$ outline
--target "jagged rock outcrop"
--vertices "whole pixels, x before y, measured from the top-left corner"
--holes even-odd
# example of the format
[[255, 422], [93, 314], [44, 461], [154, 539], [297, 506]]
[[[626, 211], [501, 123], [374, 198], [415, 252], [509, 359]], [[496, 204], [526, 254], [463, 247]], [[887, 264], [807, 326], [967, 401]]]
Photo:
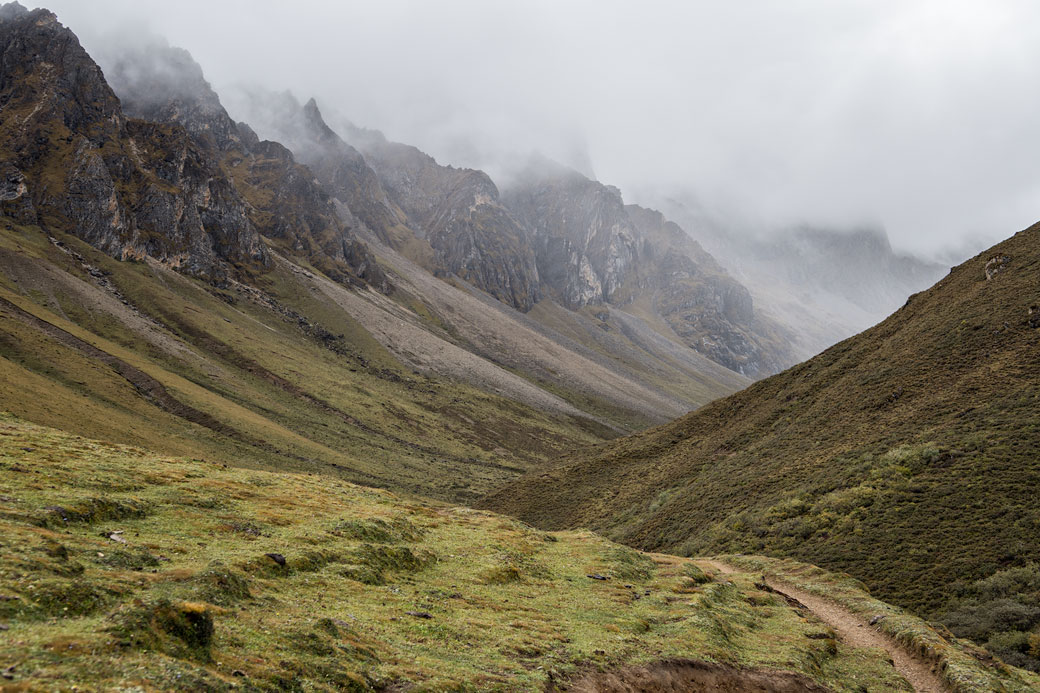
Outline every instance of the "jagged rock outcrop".
[[247, 97], [249, 110], [269, 116], [268, 127], [313, 168], [329, 191], [347, 205], [351, 213], [384, 242], [417, 258], [433, 272], [454, 274], [518, 310], [528, 311], [540, 297], [536, 262], [525, 231], [499, 201], [499, 191], [489, 177], [481, 171], [443, 166], [417, 148], [387, 141], [380, 133], [348, 127], [349, 144], [326, 124], [313, 98], [301, 107], [290, 95], [282, 95], [274, 108], [258, 106], [255, 95]]
[[750, 293], [679, 227], [654, 210], [624, 204], [620, 191], [550, 162], [534, 162], [504, 197], [509, 207], [531, 232], [544, 291], [572, 309], [604, 303], [658, 314], [683, 343], [724, 366], [753, 378], [779, 371], [797, 360], [787, 347], [782, 328], [755, 312]]
[[639, 277], [635, 283], [649, 298], [654, 310], [688, 346], [733, 370], [755, 377], [779, 371], [797, 360], [789, 347], [790, 337], [782, 327], [756, 312], [749, 290], [725, 271], [712, 256], [675, 223], [667, 220], [660, 212], [635, 205], [626, 205], [625, 210], [637, 231], [640, 245]]
[[537, 268], [527, 233], [499, 201], [499, 191], [489, 177], [480, 171], [444, 166], [414, 147], [387, 141], [380, 133], [348, 127], [345, 132], [350, 144], [326, 124], [313, 98], [302, 106], [289, 94], [271, 95], [250, 90], [235, 95], [239, 107], [260, 125], [264, 132], [284, 143], [314, 171], [330, 193], [345, 204], [353, 218], [390, 246], [407, 254], [433, 272], [453, 274], [520, 311], [529, 310], [540, 297]]
[[528, 233], [500, 201], [498, 188], [484, 172], [441, 165], [415, 147], [386, 142], [366, 149], [365, 156], [379, 175], [384, 187], [405, 213], [413, 230], [430, 244], [443, 268], [521, 311], [529, 310], [540, 297], [540, 280], [535, 254], [531, 246]]
[[588, 179], [576, 172], [544, 161], [537, 169], [528, 171], [505, 195], [506, 204], [532, 233], [539, 273], [547, 292], [571, 308], [598, 303], [620, 301], [619, 291], [625, 283], [638, 252], [636, 232], [625, 211], [619, 190]]
[[205, 78], [201, 68], [187, 52], [151, 38], [122, 45], [105, 56], [106, 70], [127, 114], [150, 124], [174, 124], [183, 128], [197, 147], [204, 152], [211, 167], [230, 173], [230, 182], [247, 205], [248, 218], [260, 233], [280, 248], [306, 257], [316, 268], [337, 281], [351, 283], [360, 279], [380, 290], [389, 291], [389, 283], [375, 259], [338, 212], [335, 201], [309, 168], [298, 162], [291, 151], [277, 142], [261, 141], [248, 125], [234, 123]]
[[249, 122], [267, 138], [284, 144], [298, 160], [311, 170], [330, 194], [347, 207], [344, 211], [352, 224], [369, 230], [384, 243], [399, 248], [413, 236], [404, 214], [389, 198], [376, 175], [360, 152], [341, 138], [325, 123], [313, 99], [302, 106], [290, 92], [276, 93], [242, 87], [229, 91], [231, 109], [248, 118]]
[[27, 11], [15, 2], [0, 8], [0, 149], [9, 155], [5, 166], [6, 210], [21, 199], [17, 210], [21, 221], [68, 230], [107, 253], [123, 259], [151, 255], [193, 275], [219, 281], [233, 268], [258, 268], [268, 263], [268, 254], [258, 232], [249, 221], [246, 206], [234, 188], [194, 142], [176, 127], [154, 128], [128, 121], [98, 66], [82, 48], [75, 35], [46, 10]]

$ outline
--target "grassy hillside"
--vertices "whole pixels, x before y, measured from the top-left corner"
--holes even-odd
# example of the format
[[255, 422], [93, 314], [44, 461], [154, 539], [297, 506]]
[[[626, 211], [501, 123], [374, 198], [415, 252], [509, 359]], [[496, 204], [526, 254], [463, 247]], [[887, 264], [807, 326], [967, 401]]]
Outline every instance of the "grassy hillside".
[[266, 292], [234, 282], [221, 289], [190, 279], [154, 262], [118, 262], [65, 235], [56, 246], [37, 228], [7, 224], [0, 239], [0, 409], [80, 434], [196, 457], [216, 457], [241, 466], [312, 471], [397, 490], [459, 500], [470, 499], [567, 447], [599, 440], [613, 432], [588, 418], [548, 414], [464, 384], [413, 372], [394, 358], [342, 308], [315, 295], [290, 272], [278, 267], [269, 272]]
[[[191, 460], [78, 437], [0, 415], [0, 615], [0, 657], [7, 690], [108, 690], [138, 686], [199, 690], [564, 690], [586, 675], [627, 665], [711, 667], [736, 682], [751, 675], [792, 686], [782, 690], [885, 691], [910, 691], [880, 651], [849, 649], [813, 618], [761, 587], [750, 573], [714, 579], [687, 559], [638, 553], [583, 531], [548, 534], [498, 515], [440, 504], [404, 500], [391, 494], [316, 475], [262, 472], [229, 467], [217, 460]], [[1021, 673], [974, 663], [971, 676], [1026, 691]]]
[[[1040, 510], [1034, 494], [1040, 483], [1040, 276], [1040, 228], [1038, 224], [963, 264], [929, 290], [911, 297], [903, 308], [881, 324], [830, 349], [811, 360], [666, 425], [567, 457], [558, 469], [526, 476], [487, 500], [487, 505], [547, 528], [586, 526], [638, 547], [684, 553], [741, 552], [789, 556], [853, 574], [884, 599], [936, 615], [965, 584], [1040, 559]], [[1036, 626], [1040, 609], [1030, 617], [992, 627], [1022, 633]]]

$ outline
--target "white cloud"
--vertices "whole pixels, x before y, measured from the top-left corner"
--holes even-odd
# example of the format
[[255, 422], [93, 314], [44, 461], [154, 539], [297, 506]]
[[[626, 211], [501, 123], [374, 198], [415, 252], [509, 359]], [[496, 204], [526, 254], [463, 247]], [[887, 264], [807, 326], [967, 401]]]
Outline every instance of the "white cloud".
[[859, 0], [837, 3], [826, 0], [648, 2], [439, 0], [341, 2], [246, 0], [160, 2], [123, 0], [55, 0], [50, 7], [90, 45], [102, 25], [146, 26], [193, 53], [215, 85], [244, 81], [312, 97], [359, 123], [417, 145], [449, 163], [488, 165], [505, 154], [537, 147], [561, 157], [586, 145], [599, 178], [628, 190], [690, 186], [705, 200], [722, 202], [769, 226], [795, 222], [884, 224], [897, 246], [931, 252], [969, 238], [1000, 239], [1040, 218], [1040, 141], [1034, 123], [1040, 107], [1040, 6], [1026, 1]]

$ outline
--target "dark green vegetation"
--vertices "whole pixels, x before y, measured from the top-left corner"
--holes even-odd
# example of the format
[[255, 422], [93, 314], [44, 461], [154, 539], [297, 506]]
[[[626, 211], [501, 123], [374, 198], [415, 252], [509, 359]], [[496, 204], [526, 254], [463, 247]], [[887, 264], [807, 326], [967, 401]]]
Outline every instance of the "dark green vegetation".
[[[7, 684], [20, 690], [111, 690], [138, 686], [161, 690], [327, 690], [504, 691], [566, 689], [575, 678], [625, 665], [658, 663], [682, 658], [725, 664], [736, 678], [749, 670], [761, 679], [780, 669], [837, 691], [910, 691], [880, 651], [852, 649], [827, 637], [827, 628], [758, 586], [752, 574], [734, 574], [722, 581], [684, 558], [642, 554], [583, 531], [548, 534], [496, 514], [401, 498], [320, 475], [263, 472], [156, 454], [139, 449], [77, 437], [0, 415], [0, 660]], [[1003, 682], [1009, 691], [1025, 690], [1020, 672], [975, 663], [969, 674]], [[963, 657], [963, 644], [944, 645]]]
[[[666, 425], [570, 456], [561, 467], [526, 476], [487, 500], [487, 505], [547, 528], [587, 526], [634, 546], [691, 554], [741, 552], [792, 557], [849, 573], [863, 580], [879, 597], [933, 616], [967, 610], [974, 599], [984, 611], [999, 604], [962, 586], [1040, 560], [1040, 507], [1035, 500], [1040, 479], [1040, 231], [1038, 224], [959, 266], [933, 288], [910, 298], [905, 306], [886, 321], [800, 365]], [[992, 629], [976, 637], [997, 637], [996, 649], [1026, 651], [1021, 628], [1034, 628], [1032, 596], [1020, 611], [1024, 618], [1003, 622], [995, 615]]]
[[956, 586], [955, 596], [940, 619], [957, 635], [984, 643], [987, 649], [1009, 664], [1040, 672], [1040, 567], [1035, 562], [1023, 566], [1000, 571], [988, 577], [966, 585]]

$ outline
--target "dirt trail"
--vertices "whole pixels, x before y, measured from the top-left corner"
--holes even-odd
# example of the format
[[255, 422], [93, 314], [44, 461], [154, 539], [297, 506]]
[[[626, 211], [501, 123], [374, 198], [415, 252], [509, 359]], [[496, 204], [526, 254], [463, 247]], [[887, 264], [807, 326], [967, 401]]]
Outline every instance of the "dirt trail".
[[[829, 625], [838, 635], [840, 640], [848, 645], [859, 648], [880, 648], [888, 653], [896, 669], [918, 693], [946, 693], [948, 689], [934, 672], [927, 662], [914, 656], [884, 634], [875, 630], [855, 615], [831, 601], [773, 578], [767, 578], [766, 583], [770, 588], [784, 596], [801, 603], [818, 618]], [[723, 574], [729, 574], [739, 572], [725, 563], [714, 560], [704, 560], [703, 562]]]

